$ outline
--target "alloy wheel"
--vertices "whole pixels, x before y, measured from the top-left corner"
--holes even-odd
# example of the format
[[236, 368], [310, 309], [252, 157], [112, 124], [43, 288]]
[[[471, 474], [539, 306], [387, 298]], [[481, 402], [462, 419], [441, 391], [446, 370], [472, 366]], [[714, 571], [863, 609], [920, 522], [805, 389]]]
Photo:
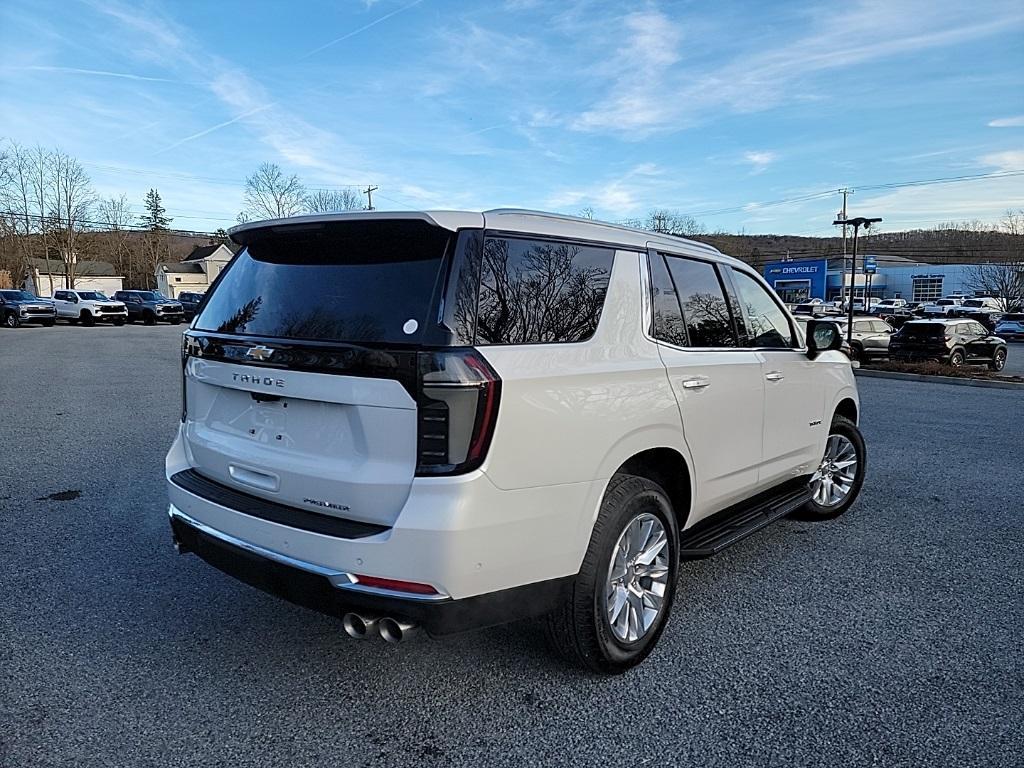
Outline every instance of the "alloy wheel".
[[605, 599], [605, 607], [609, 625], [619, 642], [630, 643], [640, 640], [653, 628], [662, 611], [669, 578], [669, 540], [661, 520], [653, 514], [644, 513], [634, 517], [624, 529], [613, 550], [609, 567]]
[[824, 456], [820, 465], [810, 480], [813, 501], [823, 507], [834, 507], [842, 504], [851, 491], [857, 476], [858, 464], [856, 449], [851, 441], [843, 435], [833, 433], [828, 439]]

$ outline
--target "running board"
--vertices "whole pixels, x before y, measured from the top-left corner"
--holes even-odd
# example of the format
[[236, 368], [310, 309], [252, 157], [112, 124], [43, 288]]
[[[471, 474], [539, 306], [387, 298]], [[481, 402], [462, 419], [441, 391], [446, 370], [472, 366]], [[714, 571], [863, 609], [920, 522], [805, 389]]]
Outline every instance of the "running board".
[[801, 478], [721, 512], [699, 523], [682, 534], [680, 558], [686, 560], [707, 558], [712, 556], [803, 506], [812, 497], [805, 478]]

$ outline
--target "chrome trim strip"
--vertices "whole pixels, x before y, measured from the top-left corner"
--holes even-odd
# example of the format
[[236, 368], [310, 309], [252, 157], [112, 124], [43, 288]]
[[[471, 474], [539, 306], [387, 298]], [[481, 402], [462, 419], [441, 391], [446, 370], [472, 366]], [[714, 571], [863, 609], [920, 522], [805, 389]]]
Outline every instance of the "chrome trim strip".
[[168, 510], [168, 517], [177, 519], [181, 522], [211, 537], [244, 550], [260, 557], [314, 574], [326, 577], [335, 588], [412, 601], [437, 601], [451, 599], [448, 594], [422, 595], [366, 586], [358, 583], [354, 574], [329, 568], [295, 558], [260, 546], [235, 537], [215, 529], [193, 518], [170, 503]]

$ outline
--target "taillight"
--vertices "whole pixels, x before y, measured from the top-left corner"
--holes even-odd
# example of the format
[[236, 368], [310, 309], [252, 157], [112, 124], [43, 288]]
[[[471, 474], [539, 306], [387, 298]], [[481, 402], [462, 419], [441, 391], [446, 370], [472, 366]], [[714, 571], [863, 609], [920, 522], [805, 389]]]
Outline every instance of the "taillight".
[[191, 356], [201, 356], [201, 347], [196, 339], [185, 332], [182, 338], [181, 361], [181, 422], [184, 423], [187, 418], [187, 397], [186, 382], [188, 361]]
[[486, 457], [497, 420], [501, 380], [476, 349], [459, 349], [419, 353], [418, 438], [417, 475], [451, 475], [469, 472], [479, 467]]

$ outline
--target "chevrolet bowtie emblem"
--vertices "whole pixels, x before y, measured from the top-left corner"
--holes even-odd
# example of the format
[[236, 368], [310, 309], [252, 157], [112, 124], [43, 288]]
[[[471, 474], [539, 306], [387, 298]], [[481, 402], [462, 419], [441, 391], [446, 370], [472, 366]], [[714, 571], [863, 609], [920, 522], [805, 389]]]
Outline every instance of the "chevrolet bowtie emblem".
[[265, 361], [271, 358], [274, 353], [273, 349], [261, 345], [249, 348], [246, 353], [247, 358], [259, 361]]

